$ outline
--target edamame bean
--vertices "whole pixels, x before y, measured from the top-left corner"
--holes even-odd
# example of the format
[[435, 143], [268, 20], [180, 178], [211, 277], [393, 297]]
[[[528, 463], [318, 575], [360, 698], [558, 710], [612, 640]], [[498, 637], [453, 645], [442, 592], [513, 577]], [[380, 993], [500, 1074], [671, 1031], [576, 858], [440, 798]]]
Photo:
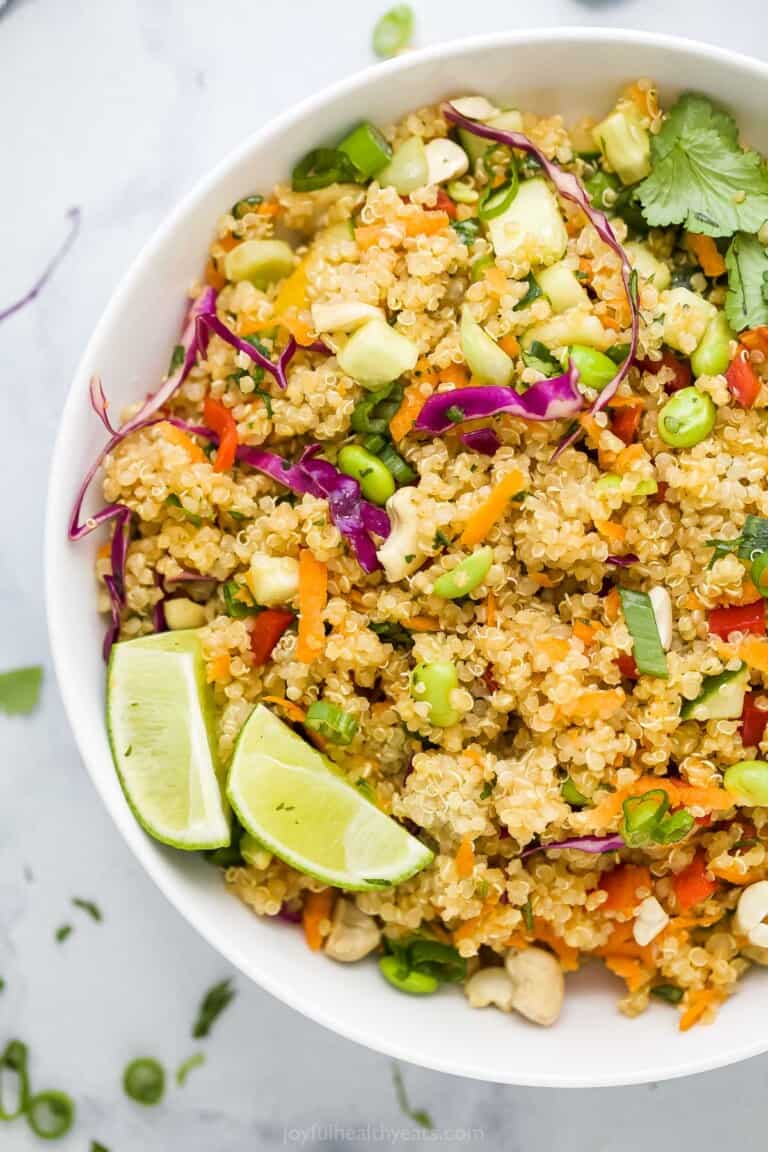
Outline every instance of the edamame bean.
[[379, 459], [358, 445], [345, 445], [338, 454], [338, 468], [344, 473], [358, 480], [362, 496], [374, 503], [383, 506], [395, 490], [395, 482], [391, 473]]
[[419, 664], [414, 670], [412, 677], [411, 693], [416, 702], [426, 702], [429, 706], [429, 722], [436, 727], [448, 727], [458, 722], [459, 712], [451, 706], [450, 695], [458, 686], [458, 675], [454, 664], [450, 660]]
[[710, 320], [700, 341], [690, 359], [692, 369], [695, 377], [717, 375], [725, 373], [730, 363], [730, 342], [734, 337], [724, 313], [720, 311]]
[[763, 806], [768, 805], [768, 762], [759, 760], [745, 760], [730, 766], [724, 774], [723, 782], [725, 789], [735, 797], [738, 803], [749, 805]]
[[435, 582], [433, 591], [435, 595], [445, 599], [455, 599], [469, 594], [483, 582], [490, 568], [493, 557], [493, 549], [489, 546], [485, 546], [464, 559], [452, 571], [444, 573]]
[[752, 581], [762, 596], [768, 598], [768, 552], [759, 552], [751, 562], [750, 575]]
[[404, 969], [400, 959], [393, 955], [383, 956], [379, 961], [380, 971], [387, 981], [400, 991], [413, 995], [428, 995], [434, 993], [439, 985], [439, 981], [433, 976], [426, 973], [413, 970]]
[[569, 348], [567, 357], [579, 372], [579, 383], [585, 387], [601, 391], [616, 375], [618, 371], [617, 365], [605, 354], [587, 345], [575, 344]]
[[706, 439], [712, 431], [716, 420], [716, 408], [710, 396], [695, 387], [691, 386], [676, 392], [662, 408], [658, 416], [658, 429], [661, 439], [672, 447], [683, 448], [692, 447]]

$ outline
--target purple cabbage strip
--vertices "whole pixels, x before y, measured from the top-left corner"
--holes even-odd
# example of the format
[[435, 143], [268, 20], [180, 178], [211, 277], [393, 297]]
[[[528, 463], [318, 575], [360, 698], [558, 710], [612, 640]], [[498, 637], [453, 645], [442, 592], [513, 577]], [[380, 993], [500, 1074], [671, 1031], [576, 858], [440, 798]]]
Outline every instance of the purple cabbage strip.
[[[425, 402], [415, 422], [415, 430], [442, 433], [464, 420], [483, 418], [502, 413], [508, 413], [530, 421], [547, 421], [575, 415], [583, 407], [583, 398], [577, 387], [579, 372], [573, 365], [569, 365], [568, 371], [560, 376], [539, 381], [522, 393], [510, 386], [472, 386], [432, 395]], [[451, 409], [459, 409], [462, 414], [459, 420], [452, 419]]]
[[100, 419], [106, 430], [111, 436], [115, 436], [117, 432], [110, 420], [108, 413], [108, 401], [102, 385], [101, 376], [95, 375], [91, 377], [89, 388], [89, 395], [91, 406]]
[[290, 336], [288, 343], [276, 362], [267, 357], [251, 344], [236, 335], [214, 313], [202, 315], [198, 318], [197, 326], [199, 334], [206, 330], [214, 333], [237, 350], [243, 352], [263, 369], [272, 375], [279, 387], [284, 390], [287, 386], [286, 370], [298, 347], [294, 337]]
[[636, 554], [630, 553], [620, 555], [608, 555], [606, 558], [606, 563], [619, 567], [628, 567], [639, 562], [639, 558]]
[[[546, 156], [528, 137], [521, 133], [493, 128], [462, 115], [449, 103], [443, 107], [444, 118], [477, 136], [503, 144], [534, 156], [555, 187], [560, 196], [578, 205], [591, 222], [600, 237], [620, 258], [622, 279], [631, 310], [631, 336], [629, 353], [614, 377], [599, 394], [590, 410], [592, 415], [602, 410], [609, 402], [628, 373], [636, 355], [639, 329], [639, 316], [635, 301], [634, 274], [626, 252], [619, 242], [605, 213], [593, 207], [586, 191], [580, 181], [574, 174], [563, 171]], [[555, 457], [576, 440], [581, 433], [580, 429], [570, 435], [559, 445]]]
[[619, 850], [626, 846], [623, 838], [618, 834], [613, 834], [606, 836], [581, 836], [534, 846], [524, 850], [521, 854], [521, 859], [536, 853], [553, 849], [574, 849], [592, 854], [596, 854]]
[[479, 453], [493, 457], [502, 444], [495, 431], [491, 428], [482, 428], [460, 434], [460, 439], [466, 447]]
[[59, 265], [65, 257], [78, 235], [81, 221], [81, 211], [79, 207], [74, 207], [68, 210], [67, 216], [70, 223], [69, 232], [31, 289], [15, 302], [0, 311], [0, 323], [22, 309], [36, 298], [43, 289]]
[[167, 597], [163, 579], [159, 573], [155, 571], [155, 582], [161, 592], [160, 598], [154, 606], [152, 614], [153, 629], [155, 633], [160, 633], [167, 630], [167, 624], [164, 607]]

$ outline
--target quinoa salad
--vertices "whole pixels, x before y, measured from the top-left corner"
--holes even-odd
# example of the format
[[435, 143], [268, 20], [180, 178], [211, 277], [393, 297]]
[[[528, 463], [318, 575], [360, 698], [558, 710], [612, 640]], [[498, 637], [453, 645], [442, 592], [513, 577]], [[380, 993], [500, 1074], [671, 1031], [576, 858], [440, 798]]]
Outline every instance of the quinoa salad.
[[[109, 539], [95, 553], [100, 611], [107, 613], [108, 718], [116, 767], [134, 813], [151, 835], [178, 848], [204, 852], [232, 894], [284, 932], [303, 932], [319, 963], [377, 963], [384, 995], [465, 993], [468, 1004], [554, 1025], [563, 1006], [568, 974], [591, 962], [609, 970], [621, 1011], [634, 1017], [656, 999], [683, 1030], [711, 1020], [749, 967], [768, 958], [768, 646], [765, 599], [768, 595], [768, 170], [726, 110], [691, 92], [661, 105], [651, 81], [637, 80], [590, 120], [570, 124], [557, 108], [535, 116], [520, 102], [465, 93], [382, 126], [364, 121], [299, 160], [287, 184], [251, 189], [219, 219], [164, 379], [115, 424], [98, 378], [90, 400], [109, 437], [81, 486], [68, 530], [74, 542], [106, 524]], [[89, 515], [81, 510], [100, 487], [105, 505]]]

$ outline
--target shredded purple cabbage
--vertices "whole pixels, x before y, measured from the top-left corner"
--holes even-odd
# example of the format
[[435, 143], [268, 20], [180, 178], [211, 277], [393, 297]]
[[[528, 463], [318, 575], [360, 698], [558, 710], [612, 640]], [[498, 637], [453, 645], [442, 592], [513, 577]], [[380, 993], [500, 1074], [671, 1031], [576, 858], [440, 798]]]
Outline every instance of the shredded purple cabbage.
[[77, 237], [81, 221], [81, 211], [79, 207], [73, 207], [68, 212], [69, 230], [67, 235], [31, 289], [19, 299], [10, 305], [0, 310], [0, 322], [21, 310], [38, 296], [68, 252]]
[[483, 455], [494, 456], [502, 444], [493, 428], [482, 428], [462, 433], [459, 437], [465, 446]]
[[521, 853], [521, 859], [536, 853], [553, 849], [574, 849], [592, 854], [596, 854], [619, 850], [626, 846], [623, 838], [618, 834], [613, 834], [606, 836], [582, 836], [534, 846], [527, 849]]
[[[603, 241], [614, 251], [621, 261], [621, 273], [631, 312], [631, 337], [628, 355], [613, 378], [598, 395], [591, 409], [592, 414], [599, 412], [609, 403], [635, 360], [639, 327], [639, 315], [635, 300], [635, 277], [627, 254], [619, 242], [605, 213], [593, 207], [585, 188], [574, 174], [563, 171], [555, 164], [524, 134], [495, 128], [462, 115], [449, 103], [443, 107], [444, 118], [477, 136], [503, 144], [534, 156], [561, 196], [579, 206], [588, 218]], [[576, 440], [581, 433], [580, 429], [572, 433], [559, 445], [555, 457]]]
[[[426, 400], [415, 422], [415, 430], [442, 433], [464, 420], [483, 418], [502, 413], [509, 413], [529, 421], [547, 421], [575, 415], [583, 407], [583, 399], [577, 387], [578, 370], [571, 364], [567, 372], [555, 378], [541, 380], [522, 393], [510, 386], [492, 386], [467, 387], [433, 395]], [[456, 408], [461, 415], [457, 417]]]
[[[285, 348], [275, 363], [251, 344], [236, 335], [213, 313], [207, 313], [199, 316], [197, 324], [198, 333], [213, 332], [237, 350], [246, 354], [263, 369], [272, 375], [279, 387], [284, 390], [287, 386], [286, 370], [298, 347], [292, 335]], [[198, 342], [202, 341], [202, 335], [198, 336]]]
[[619, 567], [628, 567], [639, 562], [639, 558], [636, 554], [630, 553], [620, 555], [608, 555], [606, 558], [606, 563]]

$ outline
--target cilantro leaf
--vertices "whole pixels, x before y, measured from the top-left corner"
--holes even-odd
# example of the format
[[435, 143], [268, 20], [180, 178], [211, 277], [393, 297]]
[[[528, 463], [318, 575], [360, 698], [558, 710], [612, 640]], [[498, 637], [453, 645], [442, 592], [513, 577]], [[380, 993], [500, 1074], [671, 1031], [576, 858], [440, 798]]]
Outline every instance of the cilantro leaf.
[[43, 674], [42, 666], [31, 666], [12, 670], [0, 674], [0, 712], [4, 712], [8, 715], [22, 715], [32, 713], [38, 705]]
[[728, 288], [725, 306], [725, 313], [731, 327], [738, 332], [746, 329], [768, 324], [768, 252], [756, 237], [739, 232], [734, 238], [726, 254], [725, 261], [728, 272]]
[[671, 110], [659, 134], [652, 138], [652, 172], [639, 186], [637, 191], [647, 222], [652, 226], [683, 224], [688, 231], [713, 236], [729, 236], [738, 231], [755, 233], [768, 218], [768, 170], [762, 157], [754, 151], [740, 149], [735, 120], [700, 95], [689, 93], [682, 96]]
[[201, 1003], [195, 1023], [192, 1030], [192, 1037], [199, 1040], [209, 1035], [212, 1025], [218, 1017], [226, 1008], [235, 996], [236, 992], [232, 985], [231, 979], [226, 979], [212, 986], [206, 993]]

